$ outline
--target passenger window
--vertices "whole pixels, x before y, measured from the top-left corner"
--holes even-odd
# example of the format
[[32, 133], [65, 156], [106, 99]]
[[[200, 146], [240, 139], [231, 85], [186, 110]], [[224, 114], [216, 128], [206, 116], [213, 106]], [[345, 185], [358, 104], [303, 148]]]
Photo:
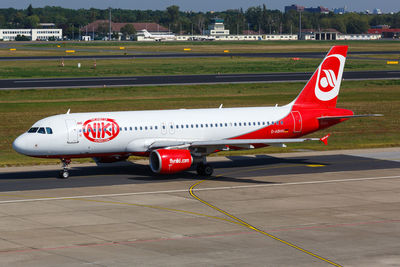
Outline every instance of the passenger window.
[[45, 129], [42, 127], [40, 127], [37, 133], [44, 134], [45, 134]]
[[234, 124], [235, 128], [237, 125], [236, 121]]
[[158, 128], [158, 126], [155, 126], [156, 131]]
[[189, 126], [190, 125], [186, 124], [186, 128], [189, 128]]
[[260, 122], [258, 122], [258, 125], [260, 125]]
[[132, 131], [132, 127], [130, 127], [130, 131]]
[[223, 127], [223, 125], [224, 124], [220, 123], [220, 127]]
[[153, 128], [154, 127], [150, 126], [150, 130], [153, 130]]
[[50, 127], [46, 127], [46, 130], [47, 134], [53, 134], [53, 132], [51, 128]]
[[[121, 126], [120, 129], [121, 132], [123, 130]], [[97, 132], [95, 130], [94, 128], [94, 132]]]
[[184, 125], [181, 125], [182, 130], [184, 127]]
[[208, 124], [205, 124], [205, 127], [208, 127]]
[[143, 129], [141, 125], [139, 129], [142, 130]]
[[201, 128], [203, 128], [203, 124], [201, 124]]
[[137, 127], [133, 128], [136, 130], [137, 130]]
[[38, 127], [33, 127], [29, 129], [28, 132], [29, 133], [36, 133], [38, 129]]
[[239, 122], [239, 126], [241, 126], [241, 122]]
[[146, 129], [144, 130], [147, 130], [147, 126], [143, 127]]
[[244, 122], [243, 125], [246, 126], [246, 122]]
[[124, 130], [127, 131], [127, 127], [124, 127]]
[[198, 124], [196, 124], [196, 128], [198, 128]]
[[229, 126], [227, 125], [229, 124], [225, 123], [225, 127]]
[[256, 124], [256, 122], [253, 122], [254, 127]]

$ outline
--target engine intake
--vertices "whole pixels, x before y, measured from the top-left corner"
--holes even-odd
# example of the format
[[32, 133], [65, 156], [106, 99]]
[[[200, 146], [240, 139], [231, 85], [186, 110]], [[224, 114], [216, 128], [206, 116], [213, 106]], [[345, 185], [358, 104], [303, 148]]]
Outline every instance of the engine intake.
[[189, 169], [193, 163], [193, 159], [189, 150], [185, 149], [159, 149], [151, 152], [149, 160], [150, 162], [150, 167], [153, 172], [157, 173], [166, 174], [170, 174], [180, 172]]

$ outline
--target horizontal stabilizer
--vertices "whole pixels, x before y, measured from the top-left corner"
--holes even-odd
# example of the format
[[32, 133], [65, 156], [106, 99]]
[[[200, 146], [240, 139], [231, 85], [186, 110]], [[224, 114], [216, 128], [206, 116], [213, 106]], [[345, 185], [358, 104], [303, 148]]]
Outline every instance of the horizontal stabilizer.
[[380, 117], [384, 115], [382, 114], [363, 114], [359, 115], [354, 115], [336, 116], [326, 116], [316, 118], [319, 120], [325, 120], [342, 119], [356, 118], [363, 117]]

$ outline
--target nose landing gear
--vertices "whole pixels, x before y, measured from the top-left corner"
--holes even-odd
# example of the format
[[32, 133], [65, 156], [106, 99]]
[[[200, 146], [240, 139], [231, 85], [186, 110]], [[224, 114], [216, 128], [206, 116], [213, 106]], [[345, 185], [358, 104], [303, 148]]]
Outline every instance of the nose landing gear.
[[59, 178], [63, 179], [67, 179], [69, 176], [68, 167], [71, 162], [71, 159], [67, 159], [63, 158], [61, 160], [63, 166], [62, 166], [63, 168], [64, 169], [59, 172]]

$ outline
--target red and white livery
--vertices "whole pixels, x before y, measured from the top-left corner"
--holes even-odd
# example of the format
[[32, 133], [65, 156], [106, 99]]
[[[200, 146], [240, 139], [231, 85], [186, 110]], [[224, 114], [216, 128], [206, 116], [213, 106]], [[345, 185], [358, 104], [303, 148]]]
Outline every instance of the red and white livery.
[[300, 137], [331, 126], [355, 116], [351, 110], [335, 108], [342, 78], [348, 46], [333, 46], [329, 52], [295, 100], [285, 106], [265, 107], [194, 109], [167, 110], [82, 113], [68, 113], [45, 118], [35, 123], [29, 130], [18, 137], [13, 143], [14, 149], [19, 153], [34, 157], [61, 159], [64, 165], [60, 175], [65, 178], [69, 176], [67, 167], [72, 158], [92, 157], [98, 162], [111, 162], [125, 160], [132, 155], [149, 156], [151, 170], [156, 173], [170, 174], [186, 170], [196, 163], [199, 175], [211, 175], [213, 171], [212, 167], [206, 163], [206, 156], [217, 151], [233, 149], [249, 149], [273, 145], [283, 145], [287, 143], [320, 140], [327, 144], [327, 136], [323, 138], [300, 138]]

